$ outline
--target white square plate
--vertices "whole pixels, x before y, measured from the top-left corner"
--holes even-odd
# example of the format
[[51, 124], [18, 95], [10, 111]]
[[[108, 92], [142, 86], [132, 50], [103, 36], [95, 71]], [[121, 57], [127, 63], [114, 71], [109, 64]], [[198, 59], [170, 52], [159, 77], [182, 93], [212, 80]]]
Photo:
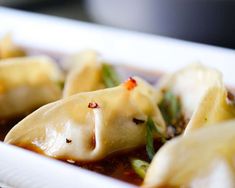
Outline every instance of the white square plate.
[[[110, 62], [119, 62], [147, 69], [153, 69], [165, 71], [174, 71], [189, 63], [195, 62], [199, 62], [216, 68], [223, 72], [225, 81], [227, 84], [235, 86], [235, 78], [234, 74], [235, 66], [235, 51], [233, 50], [188, 42], [135, 32], [127, 31], [101, 26], [60, 18], [18, 11], [0, 7], [0, 37], [8, 32], [12, 33], [15, 40], [18, 44], [29, 47], [43, 49], [51, 51], [61, 52], [67, 54], [88, 48], [94, 49], [98, 51]], [[114, 187], [134, 187], [134, 186], [85, 170], [54, 160], [49, 159], [23, 149], [8, 145], [0, 142], [0, 181], [13, 187], [22, 188], [62, 188], [67, 187], [71, 188], [94, 187]]]

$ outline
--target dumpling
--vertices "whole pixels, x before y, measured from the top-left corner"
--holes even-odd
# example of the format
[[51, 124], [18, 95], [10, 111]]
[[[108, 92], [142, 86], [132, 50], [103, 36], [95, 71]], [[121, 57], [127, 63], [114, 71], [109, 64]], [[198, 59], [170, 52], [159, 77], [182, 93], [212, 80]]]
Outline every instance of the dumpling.
[[74, 64], [70, 65], [70, 69], [67, 77], [65, 83], [63, 94], [64, 98], [80, 92], [91, 91], [92, 91], [105, 88], [105, 87], [102, 81], [102, 65], [100, 61], [97, 53], [93, 51], [85, 51], [73, 56], [70, 62]]
[[235, 120], [212, 126], [205, 127], [194, 131], [184, 136], [181, 136], [170, 141], [163, 146], [158, 152], [151, 163], [144, 180], [143, 187], [180, 187], [203, 188], [219, 188], [223, 187], [230, 188], [235, 188], [235, 165], [234, 161], [235, 153]]
[[229, 100], [228, 96], [228, 92], [223, 82], [221, 73], [214, 69], [206, 67], [200, 64], [193, 64], [163, 79], [158, 86], [161, 95], [169, 91], [179, 98], [181, 105], [181, 112], [186, 120], [190, 120], [189, 121], [185, 130], [185, 134], [203, 126], [212, 125], [215, 123], [230, 119], [235, 117], [235, 107], [234, 102]]
[[[117, 86], [119, 83], [115, 77], [116, 73], [112, 67], [112, 66], [105, 63], [101, 59], [97, 52], [91, 50], [87, 50], [72, 56], [66, 61], [63, 63], [64, 67], [68, 70], [68, 75], [65, 82], [65, 85], [63, 93], [63, 97], [67, 97], [75, 94], [80, 92], [93, 91], [100, 89], [103, 89], [110, 86]], [[111, 85], [110, 84], [105, 82], [106, 81], [111, 81]], [[106, 79], [103, 79], [105, 75]], [[112, 71], [111, 73], [108, 71]]]
[[13, 43], [12, 38], [10, 34], [8, 34], [4, 36], [0, 41], [0, 59], [4, 59], [14, 57], [18, 57], [25, 56], [26, 54], [26, 52], [24, 50], [19, 47], [18, 47]]
[[61, 97], [62, 92], [59, 86], [59, 82], [61, 82], [63, 78], [63, 74], [54, 62], [50, 58], [41, 56], [43, 57], [31, 57], [13, 58], [0, 61], [0, 119], [11, 118], [15, 116], [20, 116], [33, 110], [38, 107], [50, 102], [57, 100]]
[[[94, 161], [102, 159], [110, 154], [129, 150], [145, 144], [146, 122], [147, 118], [151, 117], [155, 123], [159, 131], [163, 134], [165, 133], [165, 125], [162, 117], [155, 102], [155, 92], [154, 88], [139, 78], [130, 78], [128, 81], [116, 87], [91, 92], [81, 93], [72, 96], [44, 106], [37, 110], [17, 124], [6, 136], [5, 142], [42, 153], [45, 155], [61, 159], [79, 161]], [[156, 133], [155, 138], [161, 138]], [[140, 120], [137, 124], [135, 120]]]

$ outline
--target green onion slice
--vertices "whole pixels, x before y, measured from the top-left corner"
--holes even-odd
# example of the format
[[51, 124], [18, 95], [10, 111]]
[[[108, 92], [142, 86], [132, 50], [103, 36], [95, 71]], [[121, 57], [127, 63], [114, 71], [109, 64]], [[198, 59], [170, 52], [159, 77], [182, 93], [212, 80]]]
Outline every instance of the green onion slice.
[[164, 95], [162, 100], [160, 104], [159, 105], [160, 111], [162, 112], [164, 120], [165, 120], [168, 125], [175, 125], [179, 118], [180, 118], [181, 114], [181, 107], [179, 98], [172, 93], [171, 91], [167, 91]]
[[154, 122], [151, 117], [148, 117], [146, 124], [147, 128], [146, 141], [146, 148], [147, 154], [150, 160], [152, 160], [155, 154], [154, 145], [154, 133], [156, 133], [160, 136], [163, 143], [165, 143], [165, 141], [166, 141], [164, 136], [157, 128], [154, 123]]
[[117, 73], [113, 67], [114, 66], [104, 63], [103, 62], [102, 69], [102, 75], [103, 81], [106, 87], [108, 88], [118, 86], [120, 84], [120, 80]]
[[149, 166], [149, 163], [145, 161], [139, 159], [133, 158], [130, 160], [131, 164], [131, 165], [135, 172], [137, 174], [142, 178], [144, 179], [146, 172]]

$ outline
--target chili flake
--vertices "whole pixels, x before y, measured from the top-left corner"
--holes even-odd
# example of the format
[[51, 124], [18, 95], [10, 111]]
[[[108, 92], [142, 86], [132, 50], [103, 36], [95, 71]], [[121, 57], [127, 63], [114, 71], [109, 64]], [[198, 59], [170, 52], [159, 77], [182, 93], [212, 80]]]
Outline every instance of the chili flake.
[[130, 90], [134, 89], [137, 85], [137, 81], [131, 77], [129, 77], [129, 79], [124, 83], [126, 88], [129, 90]]
[[71, 143], [73, 141], [70, 139], [66, 138], [66, 143]]
[[99, 108], [99, 107], [98, 103], [94, 102], [90, 102], [88, 105], [88, 108]]

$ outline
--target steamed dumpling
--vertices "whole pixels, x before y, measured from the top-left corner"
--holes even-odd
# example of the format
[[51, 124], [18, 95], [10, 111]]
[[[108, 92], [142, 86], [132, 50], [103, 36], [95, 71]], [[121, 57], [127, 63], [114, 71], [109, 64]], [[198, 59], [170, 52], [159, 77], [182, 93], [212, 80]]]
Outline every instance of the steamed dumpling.
[[235, 120], [217, 125], [206, 127], [196, 130], [182, 137], [181, 136], [170, 141], [163, 146], [158, 152], [151, 163], [144, 180], [144, 187], [180, 187], [203, 188], [219, 188], [223, 187], [230, 188], [235, 188], [235, 165], [234, 161], [235, 155]]
[[102, 64], [99, 55], [94, 51], [85, 51], [74, 55], [68, 60], [67, 61], [65, 65], [69, 70], [68, 75], [65, 82], [65, 88], [64, 86], [63, 96], [66, 97], [73, 95], [80, 92], [93, 91], [105, 88], [105, 86], [102, 80]]
[[63, 78], [63, 76], [60, 70], [52, 60], [46, 57], [24, 57], [20, 58], [15, 58], [3, 60], [0, 61], [0, 118], [10, 118], [15, 116], [19, 116], [29, 112], [40, 106], [53, 101], [58, 100], [61, 96], [61, 89], [58, 84]]
[[[135, 78], [127, 81], [127, 82], [116, 87], [90, 92], [77, 94], [42, 107], [18, 123], [6, 136], [5, 142], [33, 150], [55, 158], [78, 161], [93, 161], [101, 159], [110, 154], [129, 150], [145, 144], [146, 122], [149, 115], [152, 118], [160, 132], [163, 134], [165, 133], [165, 124], [155, 102], [155, 92], [154, 88], [139, 78]], [[135, 119], [141, 120], [140, 123], [135, 123]], [[161, 136], [155, 135], [156, 139]]]
[[185, 119], [189, 119], [189, 122], [185, 130], [185, 134], [193, 130], [201, 127], [205, 125], [211, 125], [215, 123], [230, 119], [235, 117], [235, 107], [232, 101], [228, 101], [228, 92], [223, 82], [221, 73], [215, 69], [209, 68], [199, 64], [193, 64], [179, 71], [174, 74], [169, 76], [162, 81], [159, 86], [161, 92], [166, 91], [171, 91], [175, 95], [179, 97], [181, 103], [182, 111]]
[[10, 34], [8, 34], [4, 36], [0, 41], [0, 59], [4, 59], [14, 57], [18, 57], [25, 56], [26, 54], [24, 50], [23, 50], [19, 47], [18, 47], [13, 43], [12, 38]]

